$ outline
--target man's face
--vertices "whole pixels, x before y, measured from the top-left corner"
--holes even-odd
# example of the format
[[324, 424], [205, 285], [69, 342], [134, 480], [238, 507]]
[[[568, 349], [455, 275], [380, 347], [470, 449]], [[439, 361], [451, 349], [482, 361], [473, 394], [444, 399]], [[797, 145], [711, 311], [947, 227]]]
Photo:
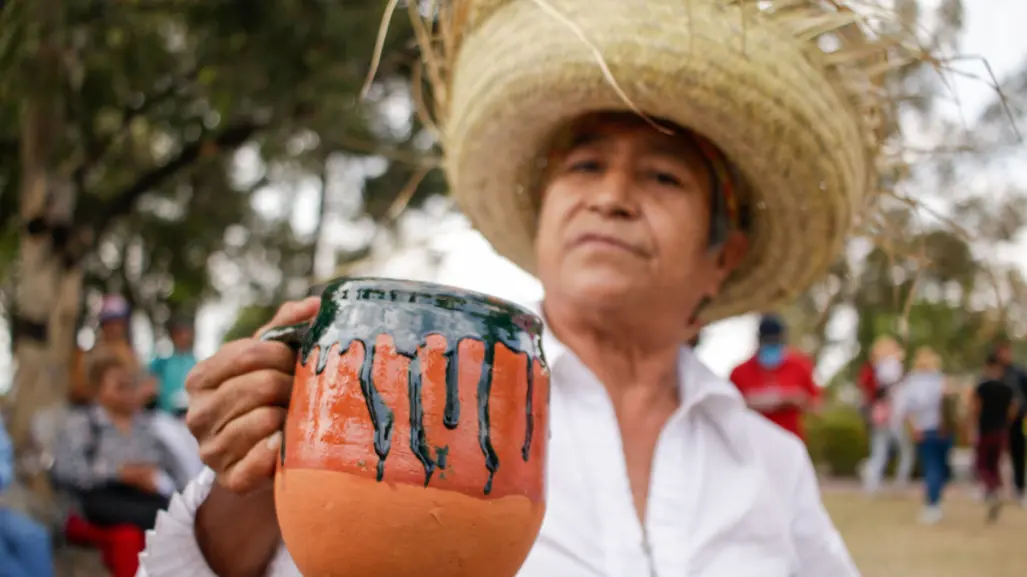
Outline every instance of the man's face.
[[192, 348], [193, 344], [193, 332], [191, 328], [183, 325], [174, 327], [171, 331], [171, 339], [176, 350], [184, 350]]
[[127, 413], [133, 411], [137, 406], [137, 390], [129, 372], [122, 367], [118, 366], [111, 368], [105, 372], [99, 384], [97, 400], [102, 406], [119, 413]]
[[996, 350], [996, 356], [999, 362], [1004, 365], [1008, 365], [1012, 363], [1012, 354], [1011, 347], [1007, 344], [1003, 344], [998, 346]]
[[115, 318], [104, 321], [100, 326], [103, 337], [108, 341], [125, 340], [127, 333], [127, 320], [119, 318]]
[[581, 119], [571, 130], [566, 145], [552, 155], [542, 196], [537, 238], [538, 274], [547, 291], [558, 290], [583, 303], [604, 307], [615, 303], [639, 305], [665, 302], [688, 303], [692, 309], [703, 296], [713, 296], [728, 271], [736, 265], [744, 252], [744, 238], [737, 234], [729, 238], [722, 252], [709, 250], [711, 184], [706, 164], [691, 136], [681, 133], [667, 134], [638, 118], [621, 114], [596, 114]]

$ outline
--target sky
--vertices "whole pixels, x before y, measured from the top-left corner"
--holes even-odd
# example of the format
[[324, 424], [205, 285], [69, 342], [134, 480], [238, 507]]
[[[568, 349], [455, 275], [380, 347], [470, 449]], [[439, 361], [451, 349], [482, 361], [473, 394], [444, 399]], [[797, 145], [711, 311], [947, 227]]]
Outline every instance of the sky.
[[[469, 228], [463, 217], [449, 213], [441, 201], [427, 207], [425, 212], [412, 211], [402, 219], [403, 242], [401, 247], [382, 247], [380, 252], [389, 254], [361, 272], [365, 274], [433, 281], [476, 290], [525, 304], [538, 301], [543, 293], [537, 281], [494, 252], [480, 235]], [[1027, 0], [965, 0], [967, 20], [961, 47], [961, 53], [985, 57], [999, 79], [1027, 59], [1027, 38], [1023, 25], [1027, 20]], [[752, 354], [755, 346], [756, 316], [748, 315], [718, 322], [704, 329], [699, 355], [716, 373], [726, 376], [734, 366]], [[233, 312], [240, 302], [224, 301], [204, 306], [198, 317], [197, 352], [204, 357], [213, 353], [234, 317]], [[953, 117], [974, 118], [992, 95], [991, 89], [979, 82], [955, 78], [952, 85], [960, 103], [943, 111]], [[299, 228], [311, 227], [317, 211], [317, 193], [312, 186], [300, 185], [289, 202], [294, 203], [294, 223]], [[826, 378], [847, 361], [853, 350], [844, 348], [827, 353], [818, 370], [820, 378]], [[12, 371], [7, 330], [0, 330], [0, 390], [5, 390]], [[996, 257], [1027, 269], [1027, 241], [1005, 248]], [[145, 357], [152, 353], [152, 336], [145, 324], [135, 326], [140, 353]], [[836, 337], [851, 333], [855, 315], [842, 315], [830, 329]], [[1006, 172], [1013, 170], [1027, 175], [1027, 159], [1014, 159], [991, 169]], [[280, 200], [258, 198], [269, 212], [285, 209]], [[961, 68], [979, 75], [986, 74], [982, 64], [967, 61]]]

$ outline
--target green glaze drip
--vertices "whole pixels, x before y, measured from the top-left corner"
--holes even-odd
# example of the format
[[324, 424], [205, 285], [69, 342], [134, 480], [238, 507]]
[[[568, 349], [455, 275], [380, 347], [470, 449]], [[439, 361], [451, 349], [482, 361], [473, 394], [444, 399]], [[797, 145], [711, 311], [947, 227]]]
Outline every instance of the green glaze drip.
[[360, 382], [362, 391], [372, 424], [375, 431], [373, 444], [375, 452], [379, 459], [377, 466], [377, 478], [380, 482], [383, 478], [385, 462], [391, 447], [391, 437], [394, 421], [393, 411], [386, 405], [374, 383], [373, 367], [376, 348], [373, 341], [364, 343], [364, 356], [360, 373]]
[[[329, 351], [337, 347], [338, 354], [345, 354], [354, 341], [359, 341], [364, 349], [359, 381], [374, 431], [374, 450], [378, 457], [377, 478], [381, 482], [390, 449], [395, 413], [384, 401], [374, 383], [373, 368], [377, 338], [382, 335], [390, 336], [398, 354], [410, 359], [407, 388], [410, 403], [411, 449], [425, 469], [425, 486], [429, 483], [435, 468], [447, 469], [448, 448], [436, 448], [436, 462], [431, 457], [424, 424], [421, 365], [417, 355], [431, 335], [440, 335], [446, 340], [446, 402], [441, 424], [450, 429], [457, 429], [460, 420], [458, 348], [461, 342], [468, 339], [484, 343], [484, 355], [477, 389], [478, 429], [479, 442], [489, 476], [483, 492], [489, 494], [500, 463], [492, 444], [489, 411], [496, 346], [501, 343], [514, 353], [526, 355], [529, 365], [526, 396], [526, 433], [522, 450], [523, 459], [528, 460], [534, 427], [533, 414], [534, 377], [532, 368], [535, 358], [546, 368], [541, 346], [541, 320], [529, 311], [486, 295], [439, 285], [384, 279], [344, 279], [328, 285], [322, 294], [321, 309], [312, 324], [270, 329], [262, 338], [284, 342], [298, 350], [302, 364], [307, 365], [314, 351], [318, 351], [314, 369], [318, 375], [326, 369]], [[281, 458], [284, 463], [284, 441]]]
[[453, 343], [447, 343], [447, 349], [445, 353], [446, 363], [446, 398], [444, 410], [443, 421], [444, 426], [451, 430], [456, 429], [459, 423], [460, 413], [459, 393], [458, 389], [459, 373], [459, 342]]
[[521, 449], [522, 457], [525, 462], [529, 461], [530, 451], [534, 429], [533, 406], [534, 382], [534, 373], [533, 369], [534, 363], [534, 359], [527, 354], [526, 401], [525, 406], [526, 430], [524, 442]]
[[424, 486], [428, 485], [436, 465], [430, 455], [430, 450], [427, 443], [423, 418], [422, 381], [421, 366], [419, 356], [415, 354], [409, 363], [408, 376], [408, 391], [410, 403], [410, 446], [413, 453], [423, 465], [425, 472]]
[[491, 491], [495, 474], [499, 466], [499, 460], [491, 442], [491, 434], [489, 405], [492, 381], [494, 357], [494, 347], [486, 346], [484, 353], [484, 358], [477, 388], [478, 422], [478, 431], [479, 443], [485, 459], [485, 465], [489, 473], [488, 479], [484, 488], [484, 494], [489, 495]]

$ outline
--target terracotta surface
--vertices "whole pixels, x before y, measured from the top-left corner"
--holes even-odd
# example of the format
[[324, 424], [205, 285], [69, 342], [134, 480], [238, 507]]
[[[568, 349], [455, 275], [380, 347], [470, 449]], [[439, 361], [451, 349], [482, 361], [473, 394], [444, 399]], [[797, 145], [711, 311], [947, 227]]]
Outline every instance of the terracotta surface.
[[292, 342], [301, 350], [276, 483], [276, 506], [286, 545], [305, 577], [340, 575], [513, 577], [537, 536], [545, 509], [544, 492], [549, 396], [548, 372], [539, 348], [541, 325], [536, 317], [499, 301], [459, 290], [455, 294], [464, 301], [450, 299], [452, 289], [417, 283], [398, 283], [392, 292], [374, 291], [363, 301], [354, 286], [378, 286], [366, 279], [344, 291], [330, 287], [311, 332]]
[[509, 577], [515, 575], [534, 543], [545, 510], [543, 503], [533, 503], [523, 496], [482, 499], [459, 492], [411, 484], [380, 485], [372, 476], [303, 469], [287, 471], [284, 481], [280, 472], [276, 489], [279, 518], [286, 544], [298, 568], [305, 577], [344, 577], [363, 576], [402, 577]]

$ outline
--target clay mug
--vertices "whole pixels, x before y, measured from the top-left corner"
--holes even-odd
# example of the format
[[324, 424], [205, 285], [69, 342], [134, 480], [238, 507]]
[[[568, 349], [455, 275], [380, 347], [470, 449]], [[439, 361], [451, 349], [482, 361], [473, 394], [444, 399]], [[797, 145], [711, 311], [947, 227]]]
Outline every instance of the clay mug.
[[337, 280], [323, 291], [319, 313], [311, 324], [270, 329], [263, 337], [293, 345], [299, 356], [275, 483], [275, 501], [283, 539], [299, 570], [307, 577], [348, 577], [377, 575], [393, 577], [514, 577], [538, 535], [545, 509], [544, 481], [548, 430], [549, 373], [541, 349], [542, 321], [525, 309], [486, 295], [428, 283], [365, 278]]

